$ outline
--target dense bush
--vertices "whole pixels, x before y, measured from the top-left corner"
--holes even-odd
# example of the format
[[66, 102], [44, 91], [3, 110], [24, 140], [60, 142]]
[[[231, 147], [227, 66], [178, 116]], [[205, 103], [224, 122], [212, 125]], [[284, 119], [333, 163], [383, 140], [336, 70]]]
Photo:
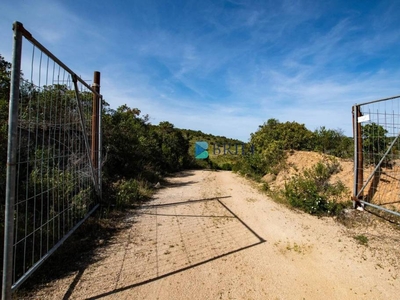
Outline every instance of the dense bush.
[[326, 214], [334, 215], [341, 210], [342, 206], [338, 201], [340, 199], [348, 192], [344, 184], [340, 180], [333, 184], [329, 181], [332, 175], [340, 171], [340, 165], [338, 161], [333, 159], [318, 162], [314, 167], [306, 170], [302, 174], [292, 177], [290, 181], [286, 183], [282, 192], [285, 198], [291, 206], [301, 209], [311, 214], [321, 215]]
[[[7, 133], [8, 111], [8, 101], [10, 89], [11, 64], [5, 60], [0, 54], [0, 182], [6, 182], [6, 169], [7, 147]], [[5, 184], [0, 184], [0, 198], [3, 199], [5, 198]], [[2, 206], [3, 201], [1, 201]]]
[[286, 157], [286, 153], [282, 149], [279, 142], [272, 142], [267, 147], [263, 149], [259, 149], [254, 152], [241, 157], [233, 166], [233, 170], [242, 174], [245, 174], [254, 178], [258, 180], [267, 173], [277, 174], [282, 167], [285, 162], [284, 159]]
[[[8, 101], [10, 86], [10, 75], [11, 64], [5, 61], [3, 57], [0, 54], [0, 184], [0, 228], [0, 255], [3, 256], [3, 245], [4, 223], [4, 216], [5, 202], [4, 204], [5, 196], [5, 192], [6, 172], [7, 150], [7, 135], [8, 105]], [[1, 265], [2, 268], [2, 262]]]
[[342, 158], [352, 158], [354, 153], [354, 147], [352, 138], [346, 137], [340, 129], [336, 130], [327, 129], [323, 126], [314, 131], [314, 150], [320, 152]]
[[114, 186], [116, 193], [116, 203], [117, 207], [121, 208], [132, 205], [132, 204], [139, 203], [149, 198], [151, 194], [149, 189], [148, 182], [140, 181], [136, 179], [130, 179], [128, 180], [121, 180], [115, 183]]
[[251, 142], [254, 146], [256, 150], [260, 151], [260, 149], [267, 149], [271, 143], [279, 142], [279, 146], [280, 146], [282, 150], [313, 150], [313, 142], [314, 140], [313, 133], [306, 128], [304, 124], [300, 124], [296, 122], [290, 122], [282, 123], [275, 119], [269, 119], [267, 122], [260, 126], [258, 130], [255, 133], [251, 134]]
[[106, 204], [111, 205], [125, 206], [143, 200], [150, 195], [149, 191], [150, 187], [159, 181], [166, 174], [180, 170], [191, 165], [192, 159], [189, 153], [189, 143], [180, 130], [176, 128], [170, 122], [162, 122], [156, 126], [149, 123], [147, 115], [141, 117], [140, 110], [123, 105], [115, 110], [108, 109], [103, 112], [103, 123], [105, 158], [103, 169], [103, 187], [105, 194]]

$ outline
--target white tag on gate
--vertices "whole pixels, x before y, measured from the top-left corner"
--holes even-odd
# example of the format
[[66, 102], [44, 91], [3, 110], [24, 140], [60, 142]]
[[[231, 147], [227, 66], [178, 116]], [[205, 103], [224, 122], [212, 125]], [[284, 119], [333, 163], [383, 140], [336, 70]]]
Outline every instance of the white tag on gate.
[[357, 118], [358, 122], [358, 123], [367, 122], [370, 120], [370, 116], [369, 115], [365, 115]]

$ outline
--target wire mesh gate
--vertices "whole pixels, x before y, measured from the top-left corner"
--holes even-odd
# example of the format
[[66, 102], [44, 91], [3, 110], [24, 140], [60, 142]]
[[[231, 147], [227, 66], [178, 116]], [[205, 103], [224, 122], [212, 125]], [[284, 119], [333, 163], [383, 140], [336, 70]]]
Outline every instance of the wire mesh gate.
[[353, 197], [355, 206], [370, 206], [387, 212], [395, 215], [400, 216], [400, 108], [400, 96], [392, 97], [355, 105], [353, 107], [354, 152], [354, 190]]
[[[95, 72], [93, 88], [80, 78], [35, 39], [20, 23], [16, 22], [14, 26], [14, 40], [9, 111], [6, 198], [4, 229], [4, 247], [2, 299], [10, 299], [12, 291], [34, 272], [97, 207], [101, 196], [101, 96], [99, 92], [100, 74]], [[22, 49], [22, 41], [27, 41], [28, 45]]]

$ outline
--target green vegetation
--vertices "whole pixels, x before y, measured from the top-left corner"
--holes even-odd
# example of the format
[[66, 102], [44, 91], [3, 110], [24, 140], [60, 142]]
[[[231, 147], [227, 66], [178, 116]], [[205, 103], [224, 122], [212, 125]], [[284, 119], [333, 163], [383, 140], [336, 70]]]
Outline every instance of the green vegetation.
[[368, 237], [367, 237], [364, 235], [356, 235], [358, 236], [354, 236], [354, 239], [360, 244], [366, 246], [368, 245]]
[[[5, 61], [3, 57], [0, 54], [0, 182], [6, 182], [6, 170], [7, 148], [7, 132], [8, 110], [8, 101], [10, 90], [11, 64]], [[5, 199], [5, 184], [0, 184], [0, 195], [1, 199]], [[4, 201], [1, 201], [1, 211], [4, 211]], [[1, 216], [1, 221], [3, 220], [3, 216]], [[5, 222], [1, 222], [2, 225]]]
[[[254, 147], [254, 155], [241, 156], [233, 165], [233, 170], [258, 181], [267, 174], [276, 175], [286, 167], [286, 156], [292, 150], [315, 151], [341, 158], [352, 158], [353, 150], [353, 143], [351, 138], [345, 136], [341, 130], [327, 130], [324, 126], [311, 133], [303, 124], [292, 122], [282, 123], [275, 119], [271, 119], [258, 128], [258, 132], [252, 133], [250, 142]], [[339, 170], [340, 166], [337, 160], [321, 161], [315, 166], [294, 177], [286, 183], [285, 188], [279, 193], [269, 193], [272, 197], [291, 206], [298, 208], [310, 213], [319, 215], [324, 214], [333, 215], [339, 213], [343, 205], [336, 201], [347, 192], [342, 182], [330, 183], [330, 177]], [[268, 183], [263, 183], [263, 190], [270, 192]]]
[[340, 171], [340, 165], [337, 160], [333, 159], [317, 163], [314, 167], [306, 170], [302, 174], [295, 176], [285, 184], [285, 188], [283, 190], [283, 194], [291, 206], [301, 209], [311, 214], [322, 215], [335, 215], [343, 209], [343, 204], [338, 203], [338, 201], [346, 192], [346, 188], [342, 182], [330, 183], [329, 180], [332, 175]]
[[384, 154], [387, 148], [388, 142], [388, 138], [386, 137], [387, 131], [381, 126], [375, 123], [370, 123], [372, 124], [367, 124], [362, 127], [363, 150], [366, 154], [366, 162], [372, 164], [376, 165], [380, 161]]
[[244, 156], [239, 160], [233, 168], [234, 170], [252, 177], [258, 179], [268, 173], [276, 174], [285, 167], [284, 161], [286, 157], [287, 152], [292, 150], [315, 151], [331, 155], [342, 158], [351, 158], [353, 153], [353, 148], [352, 139], [345, 136], [341, 130], [328, 130], [323, 127], [313, 132], [309, 130], [302, 124], [291, 122], [282, 123], [275, 119], [270, 119], [260, 127], [257, 132], [251, 134], [250, 144], [254, 146], [255, 155]]
[[313, 150], [319, 152], [341, 158], [353, 158], [353, 152], [354, 154], [353, 146], [353, 142], [352, 138], [346, 137], [340, 129], [336, 130], [327, 129], [323, 126], [313, 132]]
[[291, 122], [281, 123], [275, 119], [270, 119], [265, 123], [259, 127], [258, 131], [252, 134], [251, 135], [251, 143], [255, 145], [256, 149], [260, 151], [267, 148], [271, 143], [279, 141], [279, 146], [284, 150], [313, 150], [313, 133], [306, 128], [304, 124], [300, 124], [295, 122]]
[[[242, 143], [240, 141], [218, 136], [209, 135], [199, 131], [175, 128], [173, 124], [166, 122], [162, 122], [158, 125], [150, 125], [148, 115], [142, 116], [140, 110], [123, 105], [115, 110], [106, 108], [103, 114], [103, 127], [104, 137], [103, 144], [105, 155], [105, 160], [103, 168], [103, 190], [106, 207], [116, 206], [120, 208], [125, 207], [150, 198], [152, 187], [166, 175], [183, 169], [194, 168], [209, 168], [219, 170], [224, 169], [229, 171], [232, 167], [232, 161], [238, 159], [222, 155], [216, 156], [212, 155], [213, 145], [236, 144]], [[194, 160], [194, 146], [196, 141], [207, 141], [209, 145], [210, 158], [206, 160]]]
[[[0, 252], [1, 258], [3, 255], [3, 244], [4, 228], [5, 192], [6, 172], [7, 150], [7, 134], [8, 108], [8, 101], [10, 89], [11, 64], [5, 61], [3, 57], [0, 54], [0, 184], [0, 228]], [[1, 265], [2, 268], [2, 262]]]
[[[189, 152], [190, 157], [193, 157], [195, 146], [195, 141], [206, 141], [209, 146], [208, 150], [209, 154], [209, 158], [205, 160], [196, 160], [192, 158], [192, 162], [191, 166], [195, 168], [207, 168], [215, 170], [232, 170], [232, 167], [238, 159], [240, 155], [223, 155], [223, 145], [230, 145], [234, 148], [235, 145], [240, 145], [244, 143], [236, 139], [228, 138], [224, 136], [216, 136], [198, 131], [191, 130], [185, 129], [180, 129], [183, 135], [190, 145]], [[216, 149], [216, 155], [214, 155], [214, 146]], [[218, 155], [218, 149], [222, 152]], [[240, 147], [238, 152], [242, 151]]]
[[140, 116], [140, 110], [123, 105], [116, 110], [106, 109], [103, 115], [103, 123], [105, 158], [103, 169], [103, 185], [105, 205], [123, 207], [128, 206], [139, 201], [143, 201], [151, 195], [150, 187], [160, 181], [164, 175], [192, 166], [195, 162], [189, 154], [189, 142], [184, 136], [181, 130], [177, 129], [170, 122], [161, 122], [158, 126], [152, 125], [148, 122], [148, 116]]

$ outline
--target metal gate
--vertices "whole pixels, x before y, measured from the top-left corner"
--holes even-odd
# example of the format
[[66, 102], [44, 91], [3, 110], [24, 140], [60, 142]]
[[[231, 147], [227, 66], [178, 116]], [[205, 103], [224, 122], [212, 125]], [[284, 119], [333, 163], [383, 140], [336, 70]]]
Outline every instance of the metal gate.
[[354, 188], [353, 199], [356, 206], [370, 206], [383, 211], [399, 216], [400, 206], [400, 96], [392, 97], [355, 105], [353, 107], [354, 155]]
[[98, 206], [101, 195], [101, 121], [102, 99], [99, 93], [100, 73], [95, 71], [93, 86], [89, 85], [72, 71], [36, 40], [32, 36], [21, 23], [15, 22], [13, 28], [14, 36], [8, 130], [7, 172], [4, 230], [4, 247], [2, 299], [10, 299], [12, 290], [16, 288], [41, 265]]

